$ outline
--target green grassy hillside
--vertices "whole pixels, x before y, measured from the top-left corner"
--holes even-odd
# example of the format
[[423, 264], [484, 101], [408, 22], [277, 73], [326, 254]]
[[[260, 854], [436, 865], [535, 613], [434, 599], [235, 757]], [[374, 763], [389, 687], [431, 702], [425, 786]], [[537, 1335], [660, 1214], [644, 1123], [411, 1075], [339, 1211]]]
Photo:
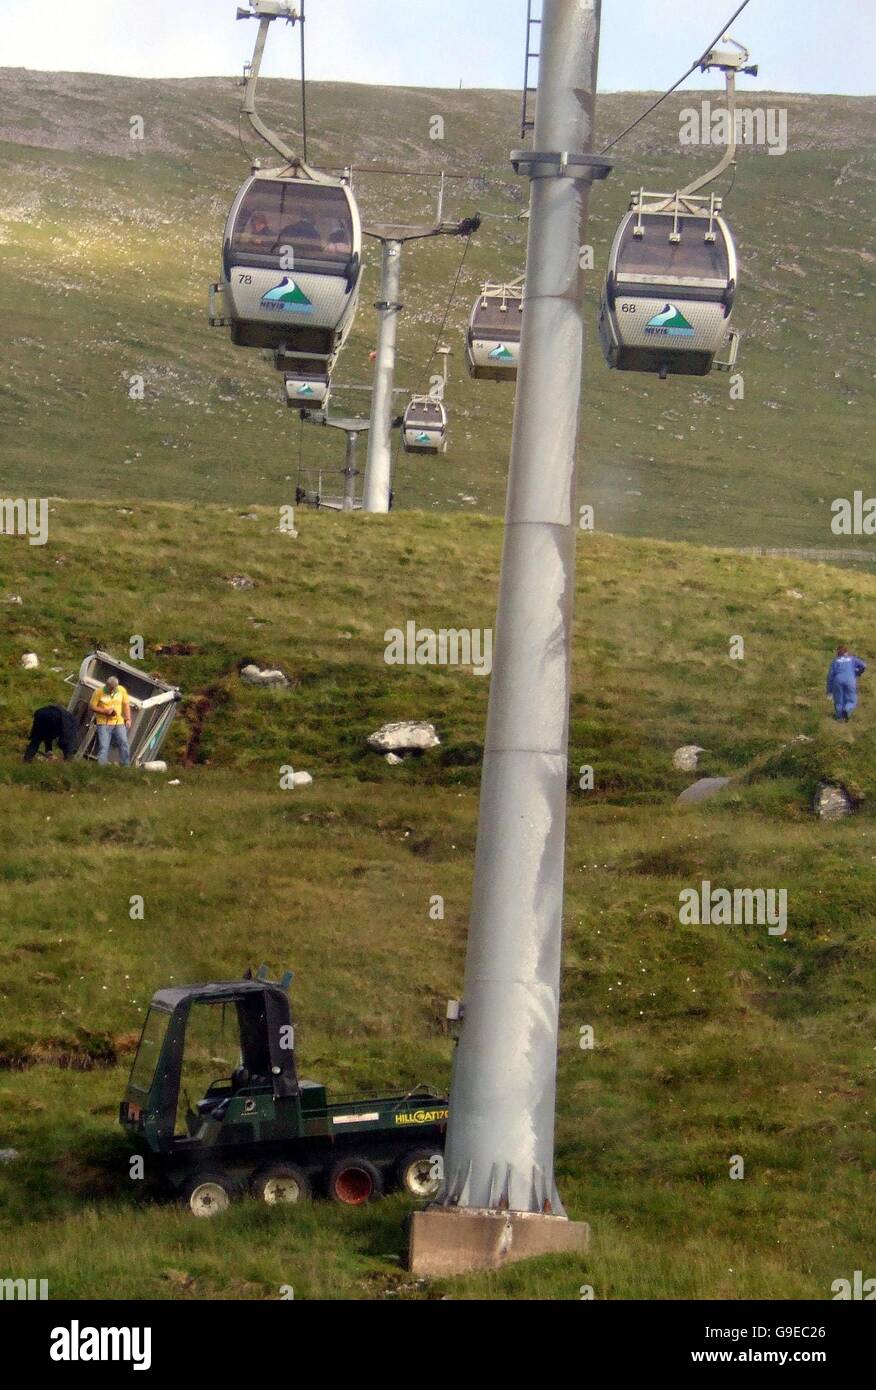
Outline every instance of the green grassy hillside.
[[[0, 286], [0, 312], [8, 326], [4, 380], [0, 384], [4, 490], [12, 494], [218, 502], [240, 506], [289, 502], [300, 468], [339, 465], [341, 440], [301, 426], [282, 404], [272, 370], [206, 324], [206, 287], [215, 274], [225, 213], [249, 166], [237, 136], [238, 90], [232, 80], [149, 81], [0, 69], [0, 241], [5, 269]], [[744, 334], [745, 400], [730, 401], [727, 377], [666, 383], [607, 372], [595, 343], [595, 300], [611, 236], [633, 186], [672, 186], [706, 164], [713, 151], [681, 152], [678, 111], [698, 97], [675, 96], [616, 150], [618, 171], [591, 199], [596, 267], [587, 296], [592, 345], [585, 371], [581, 500], [594, 503], [599, 530], [735, 546], [827, 546], [843, 544], [830, 534], [830, 501], [866, 487], [867, 441], [874, 428], [874, 358], [867, 307], [874, 259], [862, 232], [874, 210], [873, 99], [757, 94], [751, 104], [788, 107], [790, 146], [784, 158], [745, 150], [729, 206], [744, 263], [737, 321]], [[490, 213], [469, 251], [445, 331], [454, 348], [451, 449], [446, 458], [399, 460], [395, 487], [400, 508], [502, 510], [513, 398], [508, 388], [469, 382], [462, 363], [463, 326], [480, 280], [523, 267], [525, 183], [511, 175], [507, 152], [519, 142], [516, 94], [315, 84], [311, 92], [312, 159], [328, 166], [353, 165], [365, 219], [426, 217], [434, 206], [437, 178], [390, 179], [366, 174], [370, 163], [485, 175], [449, 184], [449, 214]], [[405, 260], [399, 382], [413, 390], [427, 387], [426, 365], [459, 263], [460, 244], [442, 238], [411, 249]], [[370, 242], [361, 312], [338, 374], [340, 382], [367, 383], [375, 328], [376, 249]], [[643, 93], [600, 98], [597, 135], [612, 136], [647, 104]], [[264, 111], [278, 127], [294, 133], [298, 102], [294, 83], [266, 83]], [[366, 395], [338, 392], [335, 405], [345, 412], [365, 409]], [[129, 400], [127, 377], [145, 375], [146, 400]], [[429, 139], [430, 117], [444, 117], [445, 140]], [[130, 119], [145, 119], [145, 141], [129, 139]]]
[[[829, 1298], [831, 1281], [868, 1266], [872, 1221], [876, 847], [876, 723], [865, 683], [859, 719], [847, 727], [830, 722], [822, 684], [830, 649], [840, 637], [867, 651], [876, 580], [805, 563], [768, 561], [664, 542], [580, 535], [570, 768], [593, 764], [597, 789], [585, 794], [571, 775], [557, 1173], [570, 1214], [593, 1221], [594, 1245], [586, 1260], [554, 1259], [454, 1282], [416, 1283], [400, 1269], [406, 1204], [399, 1196], [360, 1212], [328, 1207], [268, 1212], [247, 1201], [212, 1223], [199, 1223], [149, 1198], [131, 1181], [115, 1115], [146, 1001], [160, 984], [235, 975], [258, 960], [293, 969], [302, 1070], [343, 1092], [448, 1079], [452, 1047], [442, 1022], [445, 999], [460, 994], [487, 683], [467, 672], [384, 665], [387, 626], [491, 626], [501, 527], [486, 517], [300, 515], [298, 539], [278, 533], [273, 508], [58, 502], [45, 549], [7, 539], [0, 548], [0, 665], [6, 673], [0, 715], [0, 810], [5, 828], [0, 906], [0, 1145], [20, 1152], [0, 1173], [0, 1240], [4, 1269], [49, 1278], [51, 1297], [272, 1298], [288, 1283], [300, 1298], [575, 1297], [586, 1281], [600, 1298]], [[187, 698], [169, 741], [167, 775], [19, 761], [31, 708], [64, 692], [63, 681], [95, 639], [123, 656], [132, 633], [145, 637], [148, 666], [181, 683]], [[678, 892], [704, 879], [725, 887], [787, 887], [789, 927], [784, 938], [760, 928], [679, 925]], [[442, 732], [442, 748], [392, 770], [362, 742], [384, 719], [432, 717]], [[679, 810], [674, 797], [691, 778], [672, 770], [672, 750], [689, 741], [704, 746], [703, 772], [749, 774], [714, 803]], [[858, 815], [838, 825], [816, 824], [808, 811], [813, 781], [838, 771], [864, 796]], [[285, 668], [294, 684], [280, 693], [245, 688], [235, 672], [244, 657]], [[313, 787], [282, 792], [278, 772], [284, 763], [313, 772]], [[190, 733], [206, 710], [203, 735], [189, 766]], [[157, 646], [190, 643], [189, 656], [159, 657]], [[129, 919], [131, 895], [145, 897], [145, 921]], [[444, 895], [445, 920], [430, 920], [429, 898]], [[745, 660], [730, 660], [729, 639], [745, 637]], [[728, 1178], [735, 1154], [745, 1157], [745, 1181]], [[596, 1029], [592, 1053], [577, 1045], [585, 1024]], [[19, 669], [23, 651], [39, 653], [38, 671]], [[255, 587], [238, 592], [226, 580], [243, 572]]]

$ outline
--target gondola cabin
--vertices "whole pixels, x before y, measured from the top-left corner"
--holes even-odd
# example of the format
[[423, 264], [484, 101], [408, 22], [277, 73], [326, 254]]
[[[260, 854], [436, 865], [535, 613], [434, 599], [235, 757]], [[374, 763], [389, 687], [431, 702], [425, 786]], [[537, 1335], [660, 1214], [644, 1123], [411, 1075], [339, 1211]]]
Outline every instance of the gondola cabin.
[[228, 327], [234, 345], [272, 351], [277, 368], [293, 376], [303, 373], [328, 378], [336, 356], [354, 321], [361, 275], [362, 231], [357, 205], [346, 182], [321, 175], [314, 179], [292, 166], [255, 173], [242, 187], [231, 209], [224, 236], [221, 280], [211, 288], [211, 324]]
[[445, 453], [447, 448], [447, 413], [443, 402], [429, 396], [414, 396], [408, 405], [403, 418], [402, 431], [405, 452], [430, 454]]
[[[716, 209], [717, 200], [704, 210], [686, 211], [692, 200], [681, 198], [682, 206], [671, 198], [652, 206], [635, 204], [622, 222], [614, 240], [599, 312], [599, 334], [608, 365], [619, 370], [657, 373], [662, 379], [671, 374], [705, 376], [716, 367], [730, 367], [735, 359], [737, 336], [729, 327], [737, 289], [737, 254], [730, 227]], [[729, 346], [730, 360], [724, 363], [716, 361], [718, 354]]]
[[[90, 702], [95, 692], [101, 689], [110, 677], [115, 676], [128, 693], [131, 712], [131, 724], [128, 736], [132, 767], [157, 759], [182, 698], [179, 688], [98, 649], [87, 655], [81, 664], [78, 675], [67, 678], [74, 690], [67, 707], [79, 726], [79, 736], [74, 756], [78, 759], [97, 759], [98, 751], [95, 715]], [[116, 762], [118, 754], [114, 748], [110, 760]]]
[[466, 341], [466, 364], [470, 375], [478, 380], [516, 381], [519, 360], [524, 290], [521, 280], [505, 284], [485, 284], [472, 309]]

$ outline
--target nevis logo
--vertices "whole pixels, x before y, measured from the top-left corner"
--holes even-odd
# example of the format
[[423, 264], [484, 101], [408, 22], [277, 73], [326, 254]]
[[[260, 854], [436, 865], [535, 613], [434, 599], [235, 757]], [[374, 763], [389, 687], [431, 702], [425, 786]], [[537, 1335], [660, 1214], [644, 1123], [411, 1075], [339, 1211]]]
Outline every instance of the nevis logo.
[[504, 344], [500, 344], [489, 353], [490, 360], [504, 361], [513, 361], [513, 354]]
[[645, 329], [646, 334], [665, 336], [694, 336], [695, 332], [693, 327], [677, 307], [668, 302], [660, 312], [650, 319]]
[[313, 310], [313, 304], [300, 287], [292, 278], [287, 276], [275, 287], [262, 296], [261, 306], [267, 309], [290, 310], [301, 312], [309, 312]]
[[309, 397], [313, 395], [313, 389], [309, 384], [305, 384], [298, 387], [296, 394], [299, 396], [305, 396]]
[[416, 442], [419, 443], [428, 444], [430, 441], [430, 437], [428, 433], [422, 430], [416, 437]]

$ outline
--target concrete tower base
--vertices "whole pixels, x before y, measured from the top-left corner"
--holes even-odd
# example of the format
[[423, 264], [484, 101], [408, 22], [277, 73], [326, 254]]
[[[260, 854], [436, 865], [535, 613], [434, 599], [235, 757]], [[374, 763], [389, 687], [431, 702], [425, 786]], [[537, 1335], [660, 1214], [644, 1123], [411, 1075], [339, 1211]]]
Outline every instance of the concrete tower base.
[[546, 1254], [583, 1254], [589, 1246], [590, 1228], [588, 1223], [570, 1221], [564, 1217], [518, 1212], [480, 1209], [431, 1207], [412, 1214], [409, 1225], [409, 1246], [408, 1267], [413, 1273], [428, 1277], [456, 1275], [472, 1271], [500, 1269], [511, 1263]]

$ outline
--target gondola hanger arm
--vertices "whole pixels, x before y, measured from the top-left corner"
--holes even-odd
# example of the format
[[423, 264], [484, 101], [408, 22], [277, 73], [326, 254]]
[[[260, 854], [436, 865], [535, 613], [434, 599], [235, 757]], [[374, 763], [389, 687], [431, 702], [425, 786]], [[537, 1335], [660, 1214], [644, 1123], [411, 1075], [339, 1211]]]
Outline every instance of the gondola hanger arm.
[[737, 143], [736, 122], [736, 75], [740, 70], [756, 76], [758, 68], [749, 64], [750, 56], [749, 50], [726, 34], [721, 42], [734, 46], [731, 48], [714, 48], [705, 54], [699, 66], [702, 73], [716, 67], [725, 73], [726, 93], [730, 128], [727, 147], [724, 155], [717, 165], [685, 187], [678, 194], [679, 199], [694, 194], [721, 176], [735, 161]]
[[240, 113], [246, 116], [254, 132], [261, 138], [287, 163], [313, 181], [330, 183], [335, 181], [307, 165], [259, 116], [256, 106], [256, 93], [269, 29], [274, 20], [281, 19], [293, 24], [301, 22], [301, 16], [296, 9], [280, 0], [250, 0], [250, 9], [238, 8], [237, 19], [259, 18], [259, 26], [252, 59], [245, 69], [243, 83], [245, 90]]

